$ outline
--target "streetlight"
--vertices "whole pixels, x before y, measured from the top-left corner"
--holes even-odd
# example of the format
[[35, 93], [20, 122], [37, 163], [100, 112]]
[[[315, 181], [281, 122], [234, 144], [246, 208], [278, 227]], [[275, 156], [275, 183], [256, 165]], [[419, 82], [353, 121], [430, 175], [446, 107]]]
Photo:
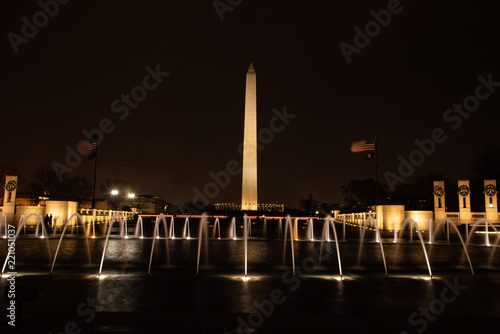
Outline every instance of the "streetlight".
[[130, 193], [128, 194], [129, 204], [129, 210], [133, 212], [135, 212], [132, 209], [132, 204], [136, 196], [135, 193]]
[[113, 209], [116, 210], [117, 210], [116, 196], [118, 195], [119, 191], [115, 189], [113, 189], [112, 191], [111, 189], [111, 194], [113, 198]]

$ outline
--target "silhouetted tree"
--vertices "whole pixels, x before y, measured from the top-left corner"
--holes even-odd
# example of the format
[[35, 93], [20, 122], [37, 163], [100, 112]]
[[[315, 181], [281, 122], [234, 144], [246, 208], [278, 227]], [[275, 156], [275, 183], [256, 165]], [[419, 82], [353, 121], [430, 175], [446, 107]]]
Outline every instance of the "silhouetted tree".
[[311, 194], [309, 194], [308, 198], [304, 198], [299, 201], [302, 211], [303, 211], [311, 215], [314, 214], [319, 205], [319, 201], [315, 200], [313, 195]]
[[341, 187], [346, 204], [354, 208], [357, 208], [363, 211], [366, 211], [376, 204], [377, 196], [377, 189], [378, 187], [379, 196], [384, 198], [387, 191], [387, 187], [379, 182], [374, 181], [374, 180], [370, 178], [363, 180], [351, 180], [348, 184]]
[[166, 212], [169, 214], [179, 213], [180, 212], [179, 207], [178, 205], [167, 202], [166, 201], [165, 207], [167, 208]]
[[208, 205], [202, 202], [188, 202], [180, 204], [177, 208], [177, 209], [176, 213], [187, 214], [200, 214], [206, 211], [207, 211]]
[[457, 190], [457, 185], [445, 177], [445, 175], [441, 173], [428, 173], [424, 175], [416, 177], [413, 182], [406, 182], [397, 186], [395, 190], [391, 195], [391, 199], [405, 205], [406, 210], [433, 210], [434, 205], [433, 184], [434, 181], [445, 181], [446, 202], [451, 212], [457, 208], [458, 202], [455, 195]]
[[36, 168], [33, 175], [33, 181], [29, 185], [30, 190], [33, 195], [40, 197], [61, 197], [63, 194], [63, 186], [59, 181], [55, 172], [52, 168], [41, 166]]
[[63, 180], [62, 186], [63, 184], [63, 196], [71, 199], [80, 200], [87, 200], [91, 198], [93, 189], [92, 184], [84, 177], [68, 177]]
[[317, 210], [318, 211], [320, 215], [324, 216], [328, 215], [332, 215], [332, 211], [339, 210], [340, 210], [340, 206], [339, 204], [325, 203], [320, 203], [322, 204], [318, 205]]

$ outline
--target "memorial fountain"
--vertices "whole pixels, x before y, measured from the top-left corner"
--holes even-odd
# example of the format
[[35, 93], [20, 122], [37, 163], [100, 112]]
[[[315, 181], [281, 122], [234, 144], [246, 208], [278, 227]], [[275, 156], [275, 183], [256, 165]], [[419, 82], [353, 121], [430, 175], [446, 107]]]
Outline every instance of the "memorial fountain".
[[[49, 237], [41, 216], [33, 214], [26, 217], [22, 217], [18, 224], [16, 238], [35, 238], [46, 239], [55, 249], [50, 256], [52, 260], [49, 273], [53, 274], [57, 258], [68, 232], [69, 225], [77, 231], [70, 234], [71, 239], [82, 240], [90, 263], [92, 263], [91, 252], [95, 254], [101, 247], [98, 275], [102, 274], [106, 255], [110, 241], [118, 239], [151, 240], [151, 246], [147, 272], [150, 276], [155, 252], [156, 240], [161, 239], [165, 240], [166, 263], [170, 263], [170, 249], [169, 240], [179, 239], [179, 242], [197, 242], [196, 275], [200, 273], [200, 262], [203, 242], [205, 246], [205, 257], [209, 259], [208, 245], [219, 240], [223, 242], [228, 240], [241, 241], [244, 260], [244, 277], [248, 276], [248, 242], [267, 242], [275, 246], [276, 240], [283, 239], [282, 263], [286, 262], [287, 247], [290, 249], [293, 273], [295, 274], [295, 243], [311, 243], [320, 242], [320, 258], [326, 244], [334, 244], [337, 256], [339, 276], [343, 277], [342, 266], [342, 248], [346, 245], [358, 244], [356, 267], [360, 267], [363, 259], [367, 235], [373, 232], [373, 242], [378, 246], [386, 277], [390, 276], [384, 248], [395, 246], [392, 256], [394, 266], [399, 261], [398, 254], [405, 234], [410, 234], [407, 243], [413, 244], [413, 233], [416, 231], [429, 277], [433, 276], [427, 248], [436, 244], [441, 231], [446, 231], [446, 242], [454, 253], [463, 253], [473, 276], [475, 275], [472, 261], [468, 249], [471, 245], [471, 240], [478, 230], [485, 235], [483, 246], [491, 249], [487, 265], [492, 267], [495, 251], [500, 239], [497, 228], [487, 220], [479, 220], [473, 224], [464, 242], [461, 231], [453, 221], [444, 219], [436, 223], [433, 229], [427, 231], [429, 240], [426, 244], [422, 231], [410, 217], [403, 222], [398, 234], [394, 231], [394, 241], [387, 237], [391, 232], [385, 232], [385, 238], [378, 227], [377, 221], [369, 216], [364, 223], [359, 226], [360, 232], [359, 240], [344, 241], [346, 237], [346, 221], [336, 221], [329, 216], [321, 219], [310, 217], [305, 220], [299, 233], [296, 226], [300, 219], [288, 216], [279, 218], [278, 222], [265, 218], [244, 216], [240, 223], [242, 234], [237, 236], [237, 217], [212, 217], [205, 215], [190, 218], [199, 220], [197, 231], [198, 235], [196, 239], [191, 238], [192, 233], [189, 222], [190, 216], [176, 218], [161, 214], [156, 217], [151, 234], [146, 236], [144, 217], [139, 216], [135, 223], [134, 233], [128, 233], [128, 222], [118, 215], [114, 216], [101, 227], [101, 236], [95, 236], [95, 223], [84, 223], [80, 214], [75, 214], [62, 226], [59, 238]], [[34, 216], [38, 220], [34, 235], [23, 235], [26, 221]], [[263, 229], [254, 237], [250, 236], [252, 223], [261, 219]], [[175, 236], [175, 225], [183, 220], [182, 236]], [[450, 229], [459, 240], [459, 244], [450, 244]], [[320, 237], [315, 239], [315, 226], [322, 226]], [[493, 231], [496, 238], [492, 245], [489, 231]], [[343, 235], [342, 242], [337, 235], [337, 229], [341, 230]], [[89, 237], [94, 239], [92, 252], [89, 245]], [[227, 224], [227, 234], [223, 233], [223, 222]], [[113, 227], [118, 227], [118, 234], [112, 234]], [[285, 220], [284, 231], [282, 231], [281, 219]], [[57, 246], [53, 243], [58, 239]], [[83, 231], [78, 236], [78, 230]], [[0, 218], [0, 224], [4, 221]]]
[[[497, 227], [484, 219], [471, 223], [467, 231], [450, 220], [432, 221], [430, 231], [421, 231], [413, 220], [406, 218], [398, 232], [380, 230], [377, 221], [371, 217], [355, 226], [348, 222], [330, 217], [250, 216], [172, 216], [168, 215], [140, 216], [134, 221], [126, 221], [117, 214], [102, 224], [86, 221], [76, 213], [53, 235], [37, 223], [25, 229], [27, 220], [40, 220], [38, 216], [28, 216], [17, 222], [16, 253], [18, 281], [23, 282], [39, 282], [54, 295], [44, 295], [44, 300], [67, 298], [73, 302], [65, 307], [76, 307], [80, 302], [58, 292], [82, 289], [91, 296], [96, 285], [102, 291], [121, 282], [129, 282], [138, 296], [148, 295], [149, 312], [159, 309], [170, 312], [189, 312], [192, 302], [203, 300], [201, 309], [250, 313], [254, 308], [252, 300], [262, 300], [269, 290], [289, 288], [291, 300], [299, 298], [284, 308], [285, 312], [314, 312], [336, 314], [339, 309], [352, 315], [350, 308], [375, 312], [376, 304], [389, 304], [390, 313], [406, 318], [421, 305], [436, 298], [444, 282], [458, 278], [481, 293], [492, 287], [500, 273], [496, 252], [500, 239]], [[101, 304], [100, 311], [123, 312], [130, 309], [142, 312], [143, 301], [136, 304]], [[486, 314], [491, 317], [498, 304], [488, 298], [491, 311], [449, 311], [457, 317], [467, 314]], [[167, 295], [176, 297], [177, 306], [161, 303], [165, 285], [171, 287]], [[0, 240], [0, 248], [7, 256], [2, 271], [4, 278], [8, 271], [4, 269], [9, 255], [7, 243]], [[464, 304], [473, 304], [474, 297], [464, 294]], [[126, 301], [131, 297], [122, 294], [120, 298]], [[147, 292], [147, 286], [154, 286], [153, 292]], [[398, 297], [410, 292], [413, 297]], [[366, 296], [375, 302], [366, 304]], [[408, 298], [414, 301], [405, 305]]]

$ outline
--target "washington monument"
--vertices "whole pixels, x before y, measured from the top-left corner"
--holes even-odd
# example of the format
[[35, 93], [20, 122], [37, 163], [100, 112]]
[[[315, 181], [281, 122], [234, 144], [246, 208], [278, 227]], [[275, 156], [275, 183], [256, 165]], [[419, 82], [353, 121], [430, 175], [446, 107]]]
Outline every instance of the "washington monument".
[[244, 134], [242, 174], [242, 197], [241, 210], [251, 210], [255, 211], [258, 209], [257, 192], [257, 112], [256, 89], [256, 75], [252, 63], [251, 63], [247, 72], [246, 77], [245, 115], [244, 122]]

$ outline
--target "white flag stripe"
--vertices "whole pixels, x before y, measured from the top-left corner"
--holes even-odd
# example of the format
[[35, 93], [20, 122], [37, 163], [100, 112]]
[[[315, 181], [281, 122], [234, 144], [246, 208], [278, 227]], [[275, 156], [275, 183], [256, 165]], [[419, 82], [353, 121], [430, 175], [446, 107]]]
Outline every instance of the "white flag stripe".
[[351, 152], [356, 153], [370, 151], [374, 151], [375, 149], [375, 147], [374, 143], [367, 144], [365, 139], [361, 141], [354, 141], [351, 146]]
[[78, 144], [78, 149], [80, 153], [85, 154], [95, 152], [97, 147], [95, 142], [93, 143], [87, 140], [85, 141], [83, 141]]

